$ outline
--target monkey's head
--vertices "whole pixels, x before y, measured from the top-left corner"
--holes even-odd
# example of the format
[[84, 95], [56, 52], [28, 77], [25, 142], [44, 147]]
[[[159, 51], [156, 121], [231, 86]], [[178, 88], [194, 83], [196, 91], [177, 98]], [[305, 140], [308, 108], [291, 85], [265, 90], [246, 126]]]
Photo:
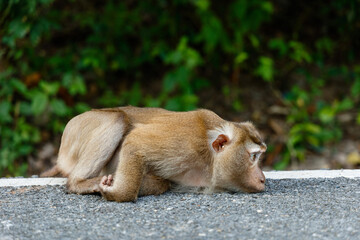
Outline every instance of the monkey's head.
[[260, 156], [267, 150], [266, 144], [262, 140], [259, 133], [250, 122], [245, 122], [243, 123], [230, 123], [225, 125], [221, 128], [213, 130], [209, 132], [210, 141], [214, 156], [214, 166], [212, 182], [213, 186], [217, 188], [223, 188], [232, 191], [259, 192], [264, 191], [265, 187], [265, 177], [259, 165]]

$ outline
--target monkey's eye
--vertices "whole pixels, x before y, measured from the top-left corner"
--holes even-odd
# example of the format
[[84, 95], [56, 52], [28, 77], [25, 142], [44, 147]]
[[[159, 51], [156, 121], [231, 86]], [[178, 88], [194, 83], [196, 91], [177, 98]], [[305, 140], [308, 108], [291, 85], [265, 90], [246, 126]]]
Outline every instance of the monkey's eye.
[[250, 154], [251, 161], [255, 162], [259, 160], [262, 153], [260, 152], [255, 152]]

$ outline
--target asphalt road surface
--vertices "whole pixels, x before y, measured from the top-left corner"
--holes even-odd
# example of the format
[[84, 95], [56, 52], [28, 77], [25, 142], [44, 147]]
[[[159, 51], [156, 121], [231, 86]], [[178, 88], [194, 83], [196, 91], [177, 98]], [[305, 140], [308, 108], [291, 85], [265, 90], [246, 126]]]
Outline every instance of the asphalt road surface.
[[85, 195], [65, 194], [65, 186], [0, 187], [0, 240], [25, 239], [182, 239], [343, 239], [360, 239], [360, 178], [351, 179], [345, 178], [335, 178], [333, 179], [304, 179], [268, 180], [266, 191], [258, 194], [236, 194], [224, 193], [207, 195], [184, 193], [174, 193], [170, 192], [160, 196], [140, 197], [136, 203], [124, 203], [108, 202], [96, 195]]

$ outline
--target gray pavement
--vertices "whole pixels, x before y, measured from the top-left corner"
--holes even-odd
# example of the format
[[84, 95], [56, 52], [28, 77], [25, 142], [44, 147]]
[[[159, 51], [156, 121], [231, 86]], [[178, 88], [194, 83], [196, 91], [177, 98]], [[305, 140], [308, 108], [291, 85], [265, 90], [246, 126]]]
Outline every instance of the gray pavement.
[[334, 178], [332, 179], [268, 179], [266, 191], [258, 194], [236, 194], [224, 193], [207, 195], [170, 192], [160, 196], [141, 197], [136, 203], [124, 203], [108, 202], [96, 195], [85, 195], [65, 194], [65, 186], [0, 187], [0, 240], [21, 239], [343, 239], [360, 239], [360, 178], [351, 179], [347, 178]]

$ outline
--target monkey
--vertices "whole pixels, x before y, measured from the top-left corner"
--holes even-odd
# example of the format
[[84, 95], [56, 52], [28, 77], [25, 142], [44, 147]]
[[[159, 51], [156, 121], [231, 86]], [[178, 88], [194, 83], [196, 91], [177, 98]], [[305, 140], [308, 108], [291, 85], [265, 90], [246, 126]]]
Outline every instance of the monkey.
[[135, 202], [139, 196], [154, 195], [159, 195], [167, 191], [174, 185], [204, 188], [207, 192], [224, 191], [254, 193], [264, 191], [265, 187], [265, 177], [259, 165], [261, 155], [266, 151], [267, 147], [257, 130], [251, 122], [232, 122], [224, 120], [212, 111], [203, 109], [185, 112], [176, 112], [158, 108], [142, 108], [130, 106], [114, 108], [96, 109], [85, 112], [72, 118], [66, 125], [62, 136], [56, 165], [40, 176], [45, 177], [53, 176], [59, 173], [67, 178], [67, 190], [71, 193], [83, 194], [100, 193], [106, 200], [121, 202]]

